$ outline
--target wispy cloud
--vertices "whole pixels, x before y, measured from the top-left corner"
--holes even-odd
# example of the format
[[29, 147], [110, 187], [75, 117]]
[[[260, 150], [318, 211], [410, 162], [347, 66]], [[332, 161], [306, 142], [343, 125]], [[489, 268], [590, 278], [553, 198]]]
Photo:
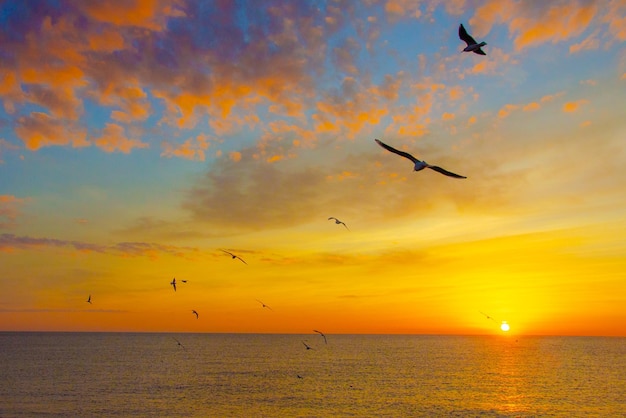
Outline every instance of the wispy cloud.
[[169, 255], [179, 257], [187, 257], [192, 255], [199, 250], [192, 247], [181, 247], [154, 243], [134, 242], [123, 242], [110, 245], [95, 244], [86, 242], [79, 241], [48, 238], [37, 238], [26, 236], [20, 236], [5, 233], [0, 235], [0, 251], [10, 252], [14, 251], [23, 250], [54, 248], [70, 248], [78, 251], [108, 254], [125, 257], [146, 257], [155, 258], [164, 255]]

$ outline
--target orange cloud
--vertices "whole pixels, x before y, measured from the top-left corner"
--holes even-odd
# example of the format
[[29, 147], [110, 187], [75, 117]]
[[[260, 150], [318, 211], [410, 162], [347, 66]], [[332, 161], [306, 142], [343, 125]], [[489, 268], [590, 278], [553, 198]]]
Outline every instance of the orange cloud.
[[405, 16], [410, 16], [415, 18], [419, 18], [422, 14], [421, 10], [419, 8], [420, 3], [413, 0], [387, 0], [384, 7], [386, 13], [388, 18], [392, 21]]
[[242, 156], [241, 152], [235, 151], [229, 153], [229, 157], [232, 161], [237, 162], [238, 162], [241, 160]]
[[44, 146], [63, 145], [70, 145], [73, 147], [82, 147], [90, 145], [86, 140], [86, 131], [82, 128], [73, 126], [59, 119], [54, 118], [47, 114], [39, 112], [33, 112], [28, 116], [20, 117], [17, 121], [17, 125], [15, 129], [16, 134], [24, 143], [27, 149], [32, 150], [36, 150]]
[[123, 127], [119, 125], [111, 123], [107, 123], [105, 127], [102, 131], [102, 136], [94, 140], [93, 143], [98, 147], [109, 153], [117, 151], [127, 154], [134, 148], [148, 148], [148, 144], [135, 139], [129, 139], [125, 137], [125, 131]]
[[509, 104], [505, 104], [498, 112], [498, 117], [500, 118], [504, 118], [508, 116], [512, 111], [520, 108], [520, 106], [519, 105]]
[[187, 139], [183, 144], [174, 144], [166, 142], [162, 143], [163, 151], [160, 156], [167, 158], [176, 157], [197, 161], [205, 161], [205, 152], [210, 146], [211, 137], [201, 134], [196, 137]]
[[580, 106], [581, 106], [588, 103], [588, 100], [582, 99], [577, 101], [571, 102], [567, 102], [563, 105], [562, 110], [565, 112], [574, 112], [578, 110]]
[[452, 113], [444, 112], [442, 115], [442, 120], [445, 121], [453, 120], [455, 117], [456, 116]]
[[166, 18], [170, 16], [180, 16], [184, 15], [181, 10], [174, 7], [183, 5], [180, 1], [148, 0], [127, 0], [112, 7], [109, 1], [103, 0], [93, 0], [86, 2], [78, 2], [77, 5], [84, 13], [93, 19], [98, 21], [108, 23], [117, 26], [133, 26], [158, 31], [165, 29]]
[[533, 111], [537, 110], [541, 108], [541, 106], [539, 103], [535, 102], [531, 102], [523, 107], [522, 110], [525, 111]]
[[474, 15], [470, 20], [470, 24], [474, 27], [476, 34], [488, 33], [493, 25], [497, 23], [508, 23], [510, 33], [518, 34], [513, 41], [517, 50], [533, 45], [549, 42], [555, 43], [581, 34], [588, 26], [598, 12], [598, 4], [594, 2], [565, 1], [537, 2], [530, 4], [520, 2], [489, 0], [477, 9]]

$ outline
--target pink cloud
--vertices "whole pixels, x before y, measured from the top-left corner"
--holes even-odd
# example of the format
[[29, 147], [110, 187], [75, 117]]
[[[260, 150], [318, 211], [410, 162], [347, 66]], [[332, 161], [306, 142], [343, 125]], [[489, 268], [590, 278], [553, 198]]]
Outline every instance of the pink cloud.
[[20, 208], [26, 201], [26, 199], [21, 198], [11, 195], [0, 195], [0, 228], [8, 228], [13, 226], [16, 220], [19, 215]]

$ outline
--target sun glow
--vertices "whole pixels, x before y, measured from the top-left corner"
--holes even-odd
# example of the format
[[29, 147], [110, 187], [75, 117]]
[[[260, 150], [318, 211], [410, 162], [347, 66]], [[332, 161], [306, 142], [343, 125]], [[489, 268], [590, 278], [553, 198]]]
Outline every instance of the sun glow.
[[502, 331], [507, 332], [511, 329], [510, 328], [509, 324], [505, 321], [503, 321], [500, 327]]

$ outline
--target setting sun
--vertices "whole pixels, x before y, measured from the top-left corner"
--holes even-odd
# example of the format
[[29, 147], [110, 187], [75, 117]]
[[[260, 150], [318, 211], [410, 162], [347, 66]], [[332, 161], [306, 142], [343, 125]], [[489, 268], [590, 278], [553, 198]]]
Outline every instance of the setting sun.
[[510, 328], [509, 324], [505, 321], [503, 321], [500, 327], [502, 331], [507, 332], [511, 329]]

